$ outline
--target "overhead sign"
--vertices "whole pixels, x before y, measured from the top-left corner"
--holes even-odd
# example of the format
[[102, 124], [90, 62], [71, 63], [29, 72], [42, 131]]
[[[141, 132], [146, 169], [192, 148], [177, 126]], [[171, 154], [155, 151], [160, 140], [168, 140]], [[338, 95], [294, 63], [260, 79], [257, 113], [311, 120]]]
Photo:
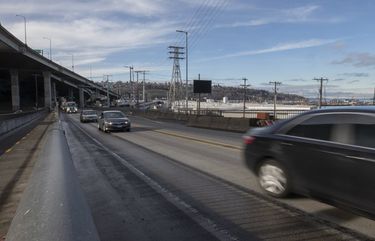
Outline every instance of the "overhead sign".
[[211, 93], [212, 91], [212, 81], [210, 80], [194, 80], [193, 85], [193, 92], [196, 93]]
[[39, 49], [34, 49], [34, 52], [35, 50], [38, 54], [43, 55], [43, 50]]

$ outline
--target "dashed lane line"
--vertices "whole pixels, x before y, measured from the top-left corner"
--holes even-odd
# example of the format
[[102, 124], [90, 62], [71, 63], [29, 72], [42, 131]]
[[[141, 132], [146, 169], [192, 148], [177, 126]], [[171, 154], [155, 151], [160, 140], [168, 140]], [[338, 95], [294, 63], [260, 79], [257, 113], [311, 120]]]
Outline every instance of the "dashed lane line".
[[198, 138], [190, 136], [188, 136], [176, 133], [176, 132], [165, 131], [159, 130], [151, 130], [151, 131], [166, 135], [167, 135], [180, 138], [189, 140], [202, 143], [207, 144], [213, 145], [236, 150], [242, 150], [242, 148], [237, 146], [219, 142], [214, 141], [205, 139]]

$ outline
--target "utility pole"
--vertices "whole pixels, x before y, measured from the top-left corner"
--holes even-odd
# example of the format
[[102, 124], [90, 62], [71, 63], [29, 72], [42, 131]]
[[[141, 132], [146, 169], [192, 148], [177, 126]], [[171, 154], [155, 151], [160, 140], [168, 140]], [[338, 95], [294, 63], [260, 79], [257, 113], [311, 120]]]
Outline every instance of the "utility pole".
[[124, 66], [125, 68], [129, 68], [129, 80], [130, 88], [130, 92], [129, 96], [130, 100], [132, 100], [133, 94], [133, 87], [132, 78], [134, 67], [132, 66]]
[[136, 74], [136, 82], [137, 80], [136, 87], [136, 99], [137, 97], [136, 101], [136, 105], [138, 109], [139, 107], [139, 98], [140, 100], [139, 95], [139, 73], [140, 73], [144, 72], [139, 70], [138, 71], [134, 71]]
[[246, 103], [247, 87], [251, 85], [248, 85], [246, 84], [248, 79], [246, 78], [241, 79], [244, 81], [244, 84], [240, 86], [244, 87], [244, 91], [243, 102], [243, 118], [245, 118], [246, 108]]
[[107, 103], [108, 107], [110, 107], [110, 103], [109, 88], [109, 76], [112, 76], [110, 75], [104, 75], [105, 78], [106, 76], [107, 90]]
[[319, 93], [319, 108], [320, 110], [322, 106], [323, 92], [323, 82], [326, 81], [328, 82], [328, 79], [326, 78], [320, 77], [322, 78], [315, 78], [313, 79], [320, 82]]
[[[197, 109], [197, 116], [200, 116], [200, 93], [198, 93]], [[200, 74], [198, 74], [198, 80], [200, 80]]]
[[146, 94], [145, 78], [146, 72], [149, 72], [147, 71], [142, 71], [143, 73], [143, 88], [142, 93], [143, 93], [142, 95], [143, 99], [143, 103], [145, 103], [147, 101]]
[[272, 81], [268, 83], [275, 85], [274, 86], [274, 120], [278, 119], [275, 117], [277, 117], [276, 115], [276, 111], [277, 95], [277, 86], [283, 84], [280, 82]]

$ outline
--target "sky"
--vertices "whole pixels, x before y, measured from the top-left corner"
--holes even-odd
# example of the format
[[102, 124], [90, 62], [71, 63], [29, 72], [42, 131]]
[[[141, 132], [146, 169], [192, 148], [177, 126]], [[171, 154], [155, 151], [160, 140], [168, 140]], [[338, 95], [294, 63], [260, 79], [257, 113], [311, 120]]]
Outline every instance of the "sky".
[[[140, 0], [11, 0], [0, 0], [0, 24], [24, 42], [24, 27], [23, 18], [15, 15], [24, 15], [27, 20], [27, 44], [34, 49], [43, 49], [45, 56], [49, 57], [49, 38], [52, 44], [52, 57], [55, 62], [71, 69], [73, 55], [74, 71], [95, 81], [103, 81], [103, 75], [109, 75], [111, 81], [129, 81], [129, 69], [123, 66], [134, 66], [134, 70], [147, 70], [146, 80], [156, 82], [165, 82], [171, 79], [173, 63], [169, 58], [168, 47], [172, 45], [185, 46], [185, 35], [175, 30], [184, 30], [188, 32], [189, 80], [197, 79], [199, 73], [202, 79], [212, 80], [215, 85], [240, 86], [243, 78], [247, 78], [251, 88], [271, 90], [270, 81], [283, 82], [278, 91], [310, 97], [318, 97], [318, 83], [314, 78], [328, 78], [324, 92], [327, 98], [343, 97], [352, 98], [364, 97], [369, 98], [373, 96], [375, 84], [375, 30], [373, 26], [375, 19], [375, 0], [294, 0]], [[185, 60], [180, 60], [182, 79], [185, 80]]]

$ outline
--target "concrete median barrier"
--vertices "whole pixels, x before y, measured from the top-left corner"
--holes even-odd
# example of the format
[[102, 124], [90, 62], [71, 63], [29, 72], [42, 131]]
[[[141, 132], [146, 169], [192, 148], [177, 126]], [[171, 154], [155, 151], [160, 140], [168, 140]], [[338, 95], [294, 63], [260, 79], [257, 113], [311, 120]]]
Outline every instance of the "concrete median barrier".
[[212, 129], [223, 130], [228, 130], [229, 118], [219, 117], [212, 117], [211, 120], [210, 128]]
[[250, 123], [249, 119], [245, 118], [229, 118], [228, 127], [227, 125], [227, 130], [239, 132], [243, 132], [247, 131], [250, 127]]
[[48, 112], [46, 111], [48, 110], [42, 110], [38, 111], [35, 111], [31, 112], [14, 114], [0, 115], [0, 136], [1, 136], [24, 125], [28, 124], [41, 118], [46, 116]]
[[243, 132], [247, 131], [250, 127], [250, 123], [249, 119], [237, 118], [214, 117], [206, 116], [191, 116], [188, 121], [187, 125], [193, 127], [195, 127], [213, 129], [230, 131], [239, 132]]
[[81, 189], [64, 133], [58, 123], [54, 123], [52, 128], [48, 130], [43, 149], [40, 154], [27, 187], [22, 197], [15, 216], [12, 221], [10, 228], [6, 237], [6, 241], [28, 241], [32, 240], [45, 241], [57, 240], [62, 241], [100, 241], [92, 218], [90, 210]]

